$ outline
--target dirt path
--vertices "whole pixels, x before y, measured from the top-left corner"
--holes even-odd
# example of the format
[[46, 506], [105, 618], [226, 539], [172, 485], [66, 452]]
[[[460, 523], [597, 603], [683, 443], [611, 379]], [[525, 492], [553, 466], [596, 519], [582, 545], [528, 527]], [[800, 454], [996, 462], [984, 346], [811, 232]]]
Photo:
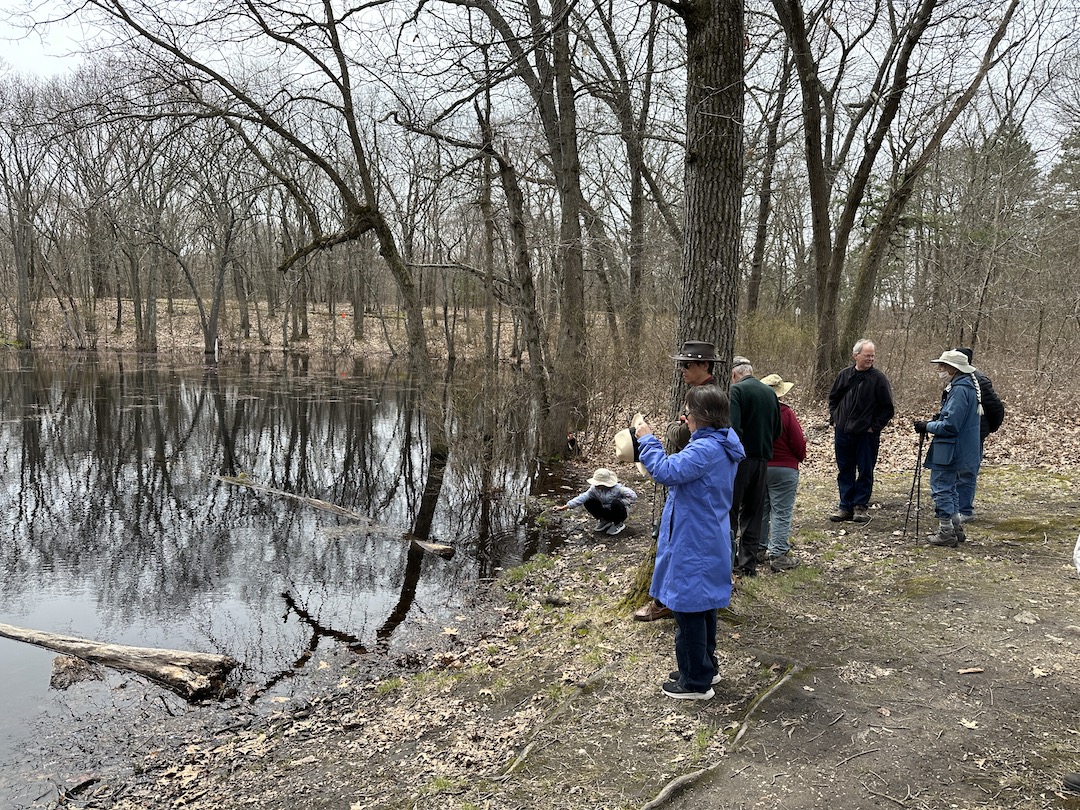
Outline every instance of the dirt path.
[[[864, 527], [831, 524], [822, 517], [832, 505], [832, 480], [811, 470], [801, 485], [796, 515], [798, 570], [741, 581], [721, 638], [723, 682], [711, 702], [677, 702], [661, 697], [658, 686], [673, 665], [672, 622], [634, 623], [621, 601], [650, 545], [648, 497], [636, 509], [626, 533], [616, 538], [596, 537], [577, 513], [558, 517], [572, 523], [574, 542], [557, 556], [537, 558], [478, 595], [475, 611], [452, 628], [438, 628], [416, 653], [377, 669], [343, 652], [318, 661], [306, 695], [268, 717], [255, 715], [241, 704], [193, 712], [161, 711], [154, 699], [131, 700], [100, 715], [99, 739], [52, 768], [50, 778], [68, 792], [34, 806], [165, 810], [368, 808], [587, 810], [648, 807], [696, 808], [1080, 808], [1080, 797], [1059, 794], [1061, 774], [1080, 769], [1080, 578], [1071, 563], [1080, 496], [1070, 474], [1001, 467], [987, 471], [982, 486], [984, 508], [960, 550], [935, 549], [902, 537], [911, 473], [882, 474], [878, 480], [873, 520]], [[681, 791], [664, 792], [679, 778], [689, 782]]]

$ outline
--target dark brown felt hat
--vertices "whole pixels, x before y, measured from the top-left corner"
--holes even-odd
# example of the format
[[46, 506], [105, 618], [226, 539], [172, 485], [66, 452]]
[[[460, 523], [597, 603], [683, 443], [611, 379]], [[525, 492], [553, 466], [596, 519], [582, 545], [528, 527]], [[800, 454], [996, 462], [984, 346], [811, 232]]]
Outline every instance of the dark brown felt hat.
[[685, 341], [678, 354], [672, 356], [673, 360], [679, 361], [712, 362], [718, 360], [715, 354], [715, 346], [711, 343], [699, 341]]

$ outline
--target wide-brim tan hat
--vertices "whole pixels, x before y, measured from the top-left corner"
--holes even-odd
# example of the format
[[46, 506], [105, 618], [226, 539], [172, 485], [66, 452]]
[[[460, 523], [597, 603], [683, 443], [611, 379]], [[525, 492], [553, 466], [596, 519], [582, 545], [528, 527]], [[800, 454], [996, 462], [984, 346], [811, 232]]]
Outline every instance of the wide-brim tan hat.
[[974, 372], [975, 368], [971, 366], [966, 355], [962, 352], [957, 350], [949, 350], [943, 352], [940, 357], [929, 362], [933, 364], [944, 364], [955, 368], [962, 373], [969, 374]]
[[592, 477], [586, 480], [591, 486], [614, 486], [619, 483], [617, 475], [606, 468], [598, 468]]
[[785, 382], [779, 374], [771, 374], [761, 379], [761, 382], [774, 390], [778, 398], [780, 398], [787, 394], [794, 386], [793, 382]]
[[617, 460], [624, 463], [632, 463], [638, 460], [636, 451], [637, 445], [634, 434], [638, 426], [645, 421], [643, 416], [639, 411], [631, 420], [631, 427], [617, 432], [614, 437], [615, 455]]

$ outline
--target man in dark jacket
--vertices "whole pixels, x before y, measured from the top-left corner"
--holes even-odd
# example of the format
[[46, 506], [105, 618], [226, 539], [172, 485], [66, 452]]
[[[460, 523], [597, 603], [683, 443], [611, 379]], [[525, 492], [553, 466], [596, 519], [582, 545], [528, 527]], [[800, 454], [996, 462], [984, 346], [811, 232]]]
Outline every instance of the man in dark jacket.
[[[1005, 414], [1004, 404], [994, 390], [991, 380], [975, 367], [972, 374], [980, 407], [980, 444], [979, 461], [974, 470], [962, 472], [957, 487], [958, 491], [961, 521], [966, 523], [974, 519], [974, 500], [978, 473], [981, 463], [985, 441], [989, 434], [997, 431], [1003, 421]], [[973, 349], [964, 347], [954, 349], [966, 355], [968, 364], [973, 366]], [[942, 405], [946, 397], [943, 393]]]
[[732, 541], [736, 549], [734, 560], [735, 573], [747, 576], [754, 576], [759, 561], [763, 562], [765, 553], [759, 548], [767, 483], [768, 462], [772, 457], [773, 445], [782, 430], [779, 401], [773, 389], [754, 377], [752, 364], [744, 357], [735, 357], [733, 363], [729, 393], [731, 422], [743, 445], [746, 456], [739, 464], [734, 484], [734, 493], [730, 516]]
[[829, 394], [830, 423], [834, 426], [834, 445], [838, 472], [839, 506], [829, 517], [834, 522], [851, 520], [864, 523], [869, 520], [868, 507], [872, 493], [874, 469], [878, 458], [881, 431], [894, 415], [891, 387], [886, 375], [875, 367], [876, 347], [869, 339], [860, 339], [853, 347], [853, 364], [839, 373]]

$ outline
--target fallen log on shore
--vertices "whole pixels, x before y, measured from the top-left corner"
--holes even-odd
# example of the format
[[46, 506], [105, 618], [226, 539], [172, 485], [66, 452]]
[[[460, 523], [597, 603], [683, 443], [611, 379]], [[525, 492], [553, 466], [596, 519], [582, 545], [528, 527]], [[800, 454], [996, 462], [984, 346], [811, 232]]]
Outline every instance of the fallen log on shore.
[[28, 643], [91, 662], [136, 673], [169, 689], [189, 701], [220, 698], [224, 693], [226, 676], [239, 664], [232, 657], [222, 655], [170, 649], [138, 647], [112, 644], [18, 627], [0, 623], [0, 636]]
[[[324, 500], [285, 491], [258, 484], [244, 476], [213, 476], [218, 480], [230, 484], [247, 487], [257, 491], [297, 500], [318, 509], [343, 517], [363, 523], [369, 527], [379, 527], [378, 523], [367, 516]], [[440, 543], [430, 542], [410, 533], [406, 533], [401, 537], [426, 552], [445, 559], [453, 558], [455, 552], [454, 547]]]

